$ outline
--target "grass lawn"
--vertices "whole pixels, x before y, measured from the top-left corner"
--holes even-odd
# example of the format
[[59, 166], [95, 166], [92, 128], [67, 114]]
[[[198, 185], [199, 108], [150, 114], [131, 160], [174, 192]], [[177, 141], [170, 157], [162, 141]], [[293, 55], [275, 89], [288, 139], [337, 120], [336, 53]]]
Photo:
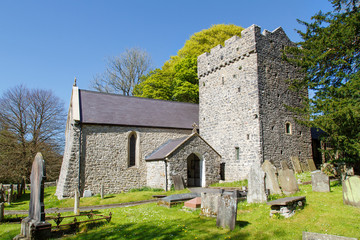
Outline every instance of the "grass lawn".
[[[78, 235], [67, 235], [64, 239], [178, 239], [302, 239], [302, 231], [306, 231], [360, 238], [360, 208], [344, 205], [342, 201], [342, 187], [333, 182], [330, 193], [320, 193], [312, 192], [311, 185], [304, 185], [300, 186], [301, 191], [295, 195], [305, 195], [307, 199], [307, 204], [304, 209], [299, 211], [292, 217], [288, 219], [280, 218], [269, 218], [270, 207], [265, 204], [248, 204], [244, 202], [239, 202], [238, 207], [237, 223], [234, 231], [229, 231], [216, 227], [216, 219], [208, 218], [199, 216], [199, 211], [191, 212], [182, 211], [180, 206], [169, 209], [164, 207], [158, 206], [154, 203], [131, 207], [101, 210], [97, 212], [108, 215], [110, 211], [114, 214], [110, 223], [103, 223], [81, 226]], [[20, 224], [2, 223], [0, 227], [0, 233], [1, 239], [11, 239], [20, 232]], [[115, 194], [113, 198], [118, 198]]]

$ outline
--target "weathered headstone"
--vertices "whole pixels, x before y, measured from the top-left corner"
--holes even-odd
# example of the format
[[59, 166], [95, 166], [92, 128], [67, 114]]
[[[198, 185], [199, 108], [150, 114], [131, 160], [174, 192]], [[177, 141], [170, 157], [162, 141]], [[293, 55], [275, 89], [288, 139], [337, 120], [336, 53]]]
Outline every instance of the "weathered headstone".
[[12, 199], [12, 192], [11, 188], [8, 189], [7, 200], [8, 204], [11, 205]]
[[15, 237], [14, 239], [46, 239], [50, 237], [51, 231], [51, 224], [45, 221], [44, 191], [44, 182], [46, 178], [45, 163], [41, 153], [37, 153], [33, 163], [30, 177], [31, 185], [30, 201], [29, 206], [29, 216], [22, 220], [21, 225], [21, 234]]
[[299, 159], [297, 156], [293, 156], [291, 157], [290, 157], [295, 173], [301, 173], [302, 171]]
[[184, 188], [184, 184], [183, 179], [181, 175], [174, 175], [172, 176], [175, 190], [183, 190]]
[[104, 199], [104, 186], [102, 183], [101, 187], [100, 192], [101, 199]]
[[319, 171], [314, 171], [311, 173], [312, 185], [312, 191], [315, 192], [330, 192], [330, 181], [329, 176], [322, 172], [318, 170]]
[[18, 183], [17, 186], [17, 198], [20, 198], [22, 195], [21, 187], [21, 183]]
[[23, 177], [21, 183], [21, 191], [24, 195], [25, 193], [26, 185], [25, 181], [25, 177]]
[[234, 230], [236, 222], [237, 214], [237, 190], [236, 190], [231, 194], [222, 194], [219, 198], [217, 219], [216, 223], [217, 227], [228, 228], [231, 230]]
[[324, 234], [309, 232], [303, 232], [302, 239], [303, 240], [359, 240], [356, 238], [352, 238], [340, 236], [334, 235]]
[[75, 191], [74, 202], [74, 213], [75, 215], [79, 215], [80, 213], [80, 194], [78, 189], [76, 187]]
[[286, 161], [280, 161], [281, 169], [286, 170], [284, 169], [289, 169], [288, 165]]
[[300, 165], [303, 172], [309, 172], [310, 170], [310, 169], [307, 163], [301, 162], [300, 161]]
[[288, 195], [291, 194], [295, 193], [300, 190], [299, 189], [298, 184], [293, 171], [290, 169], [286, 169], [288, 170], [279, 170], [278, 181], [279, 179], [279, 184], [284, 194]]
[[3, 202], [5, 202], [5, 189], [4, 189], [2, 184], [0, 184], [0, 203]]
[[267, 198], [265, 190], [265, 175], [264, 171], [260, 168], [260, 163], [255, 163], [251, 166], [248, 179], [248, 185], [247, 202], [250, 203], [259, 203], [266, 202]]
[[282, 194], [281, 190], [278, 183], [277, 172], [277, 170], [275, 166], [271, 164], [271, 162], [267, 160], [262, 164], [262, 169], [265, 173], [265, 181], [266, 189], [268, 189], [270, 190], [270, 194]]
[[4, 218], [4, 204], [2, 201], [0, 204], [0, 222], [2, 222]]
[[217, 217], [218, 211], [218, 209], [219, 199], [222, 193], [218, 192], [219, 193], [209, 192], [202, 192], [201, 195], [201, 212], [200, 214], [207, 217]]
[[84, 199], [86, 197], [91, 197], [92, 195], [92, 194], [91, 190], [85, 190], [83, 194]]
[[360, 176], [356, 176], [356, 175], [350, 177], [343, 182], [343, 200], [344, 204], [353, 206], [360, 207]]
[[307, 159], [307, 161], [310, 171], [316, 171], [317, 170], [314, 162], [312, 158], [308, 158], [310, 159]]

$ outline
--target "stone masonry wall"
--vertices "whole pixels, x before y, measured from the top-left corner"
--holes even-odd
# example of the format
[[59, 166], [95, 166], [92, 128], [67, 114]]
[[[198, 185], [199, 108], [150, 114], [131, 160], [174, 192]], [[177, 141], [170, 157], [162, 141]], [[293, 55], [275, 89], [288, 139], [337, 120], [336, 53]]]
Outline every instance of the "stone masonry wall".
[[[262, 125], [264, 147], [264, 160], [269, 160], [278, 168], [280, 168], [280, 161], [286, 161], [289, 167], [292, 167], [290, 160], [290, 156], [298, 156], [300, 160], [305, 163], [308, 158], [312, 158], [311, 147], [311, 137], [310, 128], [297, 123], [293, 118], [297, 116], [293, 112], [289, 111], [285, 106], [300, 107], [304, 97], [308, 97], [306, 88], [300, 92], [290, 91], [288, 81], [292, 79], [299, 79], [304, 77], [302, 73], [294, 66], [281, 59], [283, 49], [287, 46], [296, 46], [289, 39], [280, 27], [272, 32], [265, 31], [261, 35], [259, 27], [256, 32], [257, 40], [258, 65], [260, 105], [260, 114]], [[286, 123], [291, 123], [291, 133], [287, 134], [285, 128]]]
[[147, 176], [147, 186], [154, 188], [159, 188], [166, 189], [166, 178], [165, 173], [166, 175], [165, 169], [166, 165], [163, 159], [158, 161], [148, 161], [146, 162]]
[[[262, 35], [258, 26], [253, 25], [241, 32], [241, 38], [235, 36], [227, 40], [224, 47], [220, 45], [212, 49], [210, 53], [204, 53], [198, 57], [199, 95], [200, 113], [199, 117], [200, 135], [222, 155], [222, 160], [225, 164], [225, 180], [232, 181], [247, 178], [250, 167], [254, 162], [261, 162], [268, 159], [278, 167], [281, 160], [288, 161], [290, 156], [300, 156], [300, 160], [311, 157], [310, 136], [310, 130], [295, 123], [293, 113], [286, 109], [284, 103], [294, 107], [302, 101], [300, 95], [307, 97], [307, 91], [297, 94], [289, 91], [285, 80], [296, 77], [301, 77], [296, 69], [281, 60], [281, 51], [284, 46], [292, 44], [280, 27], [271, 33], [265, 30]], [[285, 134], [285, 125], [287, 121], [291, 123], [292, 134]]]
[[182, 174], [185, 184], [187, 184], [187, 159], [189, 155], [193, 153], [197, 155], [203, 163], [202, 164], [202, 178], [205, 177], [205, 181], [201, 181], [205, 184], [201, 187], [207, 187], [213, 183], [219, 182], [220, 178], [220, 166], [221, 156], [215, 151], [199, 137], [195, 135], [169, 157], [168, 168], [168, 190], [173, 183], [172, 178], [173, 174], [174, 175]]
[[70, 117], [67, 126], [65, 134], [65, 146], [62, 164], [57, 187], [55, 195], [60, 199], [67, 197], [74, 196], [74, 190], [78, 188], [79, 158], [79, 140], [80, 132], [79, 127]]
[[[169, 139], [178, 138], [191, 134], [191, 130], [179, 130], [171, 129], [149, 128], [114, 126], [92, 125], [83, 125], [83, 140], [84, 150], [82, 153], [84, 161], [83, 167], [84, 171], [83, 177], [84, 189], [90, 189], [95, 194], [100, 193], [101, 184], [104, 184], [105, 193], [119, 193], [122, 191], [126, 191], [132, 188], [139, 188], [147, 185], [147, 171], [146, 167], [145, 156], [149, 154]], [[140, 154], [139, 159], [136, 165], [132, 167], [128, 167], [128, 136], [132, 131], [136, 132], [139, 142]]]
[[198, 58], [199, 92], [200, 98], [199, 102], [200, 113], [199, 117], [200, 131], [201, 136], [222, 155], [222, 161], [225, 162], [225, 177], [226, 181], [232, 181], [247, 178], [250, 167], [253, 163], [262, 159], [259, 117], [259, 99], [257, 69], [257, 57], [255, 45], [254, 25], [249, 28], [244, 30], [243, 29], [241, 38], [235, 36], [224, 42], [226, 47], [217, 46], [208, 53], [202, 54]]
[[[169, 139], [182, 137], [190, 134], [192, 130], [131, 127], [100, 125], [91, 125], [87, 124], [82, 126], [81, 179], [81, 190], [88, 189], [94, 194], [100, 193], [101, 186], [103, 183], [105, 194], [112, 193], [118, 193], [134, 188], [139, 188], [147, 185], [147, 175], [146, 164], [144, 158], [150, 153]], [[74, 196], [74, 190], [78, 185], [78, 156], [79, 128], [71, 128], [67, 134], [67, 139], [62, 168], [56, 194], [59, 198]], [[139, 139], [137, 147], [141, 149], [136, 166], [128, 167], [128, 137], [131, 132], [136, 132]]]

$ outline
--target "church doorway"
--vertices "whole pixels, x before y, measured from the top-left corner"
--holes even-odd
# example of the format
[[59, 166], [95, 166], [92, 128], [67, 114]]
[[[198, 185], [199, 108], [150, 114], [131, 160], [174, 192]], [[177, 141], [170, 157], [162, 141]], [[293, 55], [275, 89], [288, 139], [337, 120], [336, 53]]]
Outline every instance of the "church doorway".
[[200, 187], [202, 186], [201, 171], [202, 167], [201, 165], [201, 161], [197, 155], [193, 153], [189, 155], [187, 159], [187, 183], [188, 187]]

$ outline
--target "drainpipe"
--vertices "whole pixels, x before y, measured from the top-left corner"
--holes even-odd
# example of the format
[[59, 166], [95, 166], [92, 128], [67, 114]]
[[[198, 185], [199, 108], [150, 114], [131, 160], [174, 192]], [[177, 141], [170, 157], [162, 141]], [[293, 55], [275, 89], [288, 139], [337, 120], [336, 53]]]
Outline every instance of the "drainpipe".
[[167, 168], [167, 164], [168, 158], [165, 158], [164, 162], [165, 166], [165, 190], [167, 193], [168, 189], [168, 181]]

